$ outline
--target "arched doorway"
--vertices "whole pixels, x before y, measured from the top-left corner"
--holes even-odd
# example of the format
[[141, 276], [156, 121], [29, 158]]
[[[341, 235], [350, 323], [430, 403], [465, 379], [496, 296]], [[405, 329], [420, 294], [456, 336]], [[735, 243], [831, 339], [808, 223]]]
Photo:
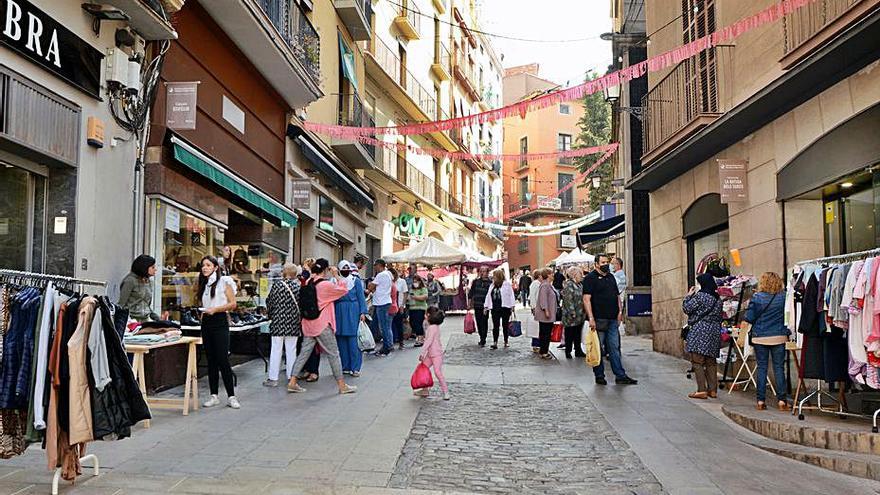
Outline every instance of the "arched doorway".
[[697, 268], [701, 260], [706, 256], [715, 253], [722, 257], [726, 258], [729, 251], [728, 208], [726, 204], [721, 203], [721, 195], [712, 193], [703, 196], [694, 201], [685, 212], [682, 218], [682, 227], [683, 236], [687, 243], [687, 264], [688, 286], [694, 286]]

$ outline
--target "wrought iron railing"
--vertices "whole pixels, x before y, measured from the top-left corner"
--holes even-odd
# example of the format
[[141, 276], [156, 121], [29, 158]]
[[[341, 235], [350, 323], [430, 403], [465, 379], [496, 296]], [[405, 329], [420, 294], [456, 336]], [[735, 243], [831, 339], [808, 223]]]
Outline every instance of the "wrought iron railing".
[[401, 0], [400, 7], [400, 17], [406, 17], [409, 23], [417, 33], [421, 31], [420, 29], [421, 13], [414, 1], [408, 0]]
[[448, 71], [450, 66], [451, 60], [451, 55], [449, 50], [442, 42], [441, 44], [438, 40], [435, 44], [433, 63], [443, 66]]
[[[351, 93], [338, 95], [337, 116], [337, 124], [345, 126], [362, 127], [375, 127], [375, 122], [372, 116], [366, 110], [361, 99], [357, 93]], [[359, 141], [359, 145], [366, 149], [371, 156], [376, 157], [376, 149], [374, 145], [367, 144]]]
[[665, 143], [673, 136], [701, 116], [716, 115], [722, 111], [719, 102], [719, 80], [717, 70], [717, 48], [712, 48], [692, 58], [685, 60], [679, 64], [644, 96], [642, 102], [646, 116], [643, 125], [643, 137], [644, 153], [648, 153]]
[[810, 39], [826, 26], [848, 11], [863, 0], [817, 0], [806, 5], [785, 16], [782, 23], [784, 38], [784, 54], [788, 54]]
[[413, 102], [432, 120], [437, 120], [438, 114], [437, 102], [430, 92], [420, 83], [410, 71], [403, 66], [398, 56], [380, 39], [373, 35], [368, 45], [368, 48], [373, 57], [386, 74], [397, 82], [404, 90]]
[[320, 38], [317, 32], [298, 3], [293, 0], [257, 0], [260, 6], [285, 42], [316, 83], [320, 80]]
[[470, 87], [474, 94], [478, 92], [476, 80], [470, 60], [465, 51], [459, 48], [455, 52], [455, 70], [459, 72], [460, 76]]

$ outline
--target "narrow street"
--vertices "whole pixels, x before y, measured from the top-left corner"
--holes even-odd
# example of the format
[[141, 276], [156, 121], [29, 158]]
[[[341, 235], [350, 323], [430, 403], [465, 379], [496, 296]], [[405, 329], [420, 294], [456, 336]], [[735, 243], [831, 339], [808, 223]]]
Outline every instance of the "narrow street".
[[[87, 468], [74, 486], [62, 484], [63, 494], [203, 493], [208, 494], [296, 494], [488, 493], [617, 494], [880, 493], [880, 484], [842, 475], [771, 454], [745, 443], [758, 437], [737, 426], [721, 413], [721, 403], [735, 403], [743, 398], [722, 393], [721, 400], [696, 403], [685, 398], [693, 385], [684, 377], [685, 362], [650, 351], [650, 340], [634, 337], [624, 338], [624, 363], [640, 385], [595, 387], [591, 373], [581, 360], [542, 361], [531, 355], [526, 338], [511, 339], [511, 349], [478, 349], [475, 338], [462, 334], [462, 317], [450, 317], [444, 328], [452, 401], [445, 402], [435, 396], [423, 401], [413, 397], [408, 381], [418, 353], [411, 348], [383, 359], [367, 357], [362, 378], [348, 379], [359, 386], [358, 394], [338, 397], [326, 363], [322, 363], [322, 378], [302, 395], [289, 395], [284, 388], [262, 388], [263, 363], [256, 359], [236, 368], [243, 409], [236, 411], [224, 407], [197, 411], [188, 416], [156, 410], [152, 429], [137, 427], [131, 439], [88, 446], [100, 458], [102, 474], [95, 479]], [[23, 456], [0, 463], [0, 494], [50, 493], [51, 472], [46, 470], [44, 452], [33, 445]], [[201, 395], [207, 394], [206, 380], [200, 380]]]

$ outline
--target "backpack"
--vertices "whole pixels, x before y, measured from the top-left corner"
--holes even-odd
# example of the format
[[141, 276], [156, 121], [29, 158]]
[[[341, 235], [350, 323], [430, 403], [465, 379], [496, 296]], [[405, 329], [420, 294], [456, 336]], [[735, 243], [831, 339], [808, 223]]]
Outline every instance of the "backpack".
[[316, 287], [318, 283], [325, 281], [324, 279], [319, 279], [315, 281], [309, 281], [300, 288], [299, 295], [299, 299], [298, 304], [300, 312], [301, 318], [305, 320], [314, 320], [320, 317], [321, 311], [318, 302]]

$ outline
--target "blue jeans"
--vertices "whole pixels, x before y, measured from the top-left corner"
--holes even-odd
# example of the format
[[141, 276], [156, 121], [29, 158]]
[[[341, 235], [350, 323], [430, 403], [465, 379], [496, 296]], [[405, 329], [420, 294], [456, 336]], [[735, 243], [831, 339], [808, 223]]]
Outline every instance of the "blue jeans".
[[391, 324], [392, 316], [388, 314], [391, 304], [389, 304], [374, 306], [374, 316], [377, 322], [382, 335], [383, 345], [383, 351], [391, 351], [394, 341], [391, 329]]
[[598, 332], [601, 349], [601, 355], [603, 358], [597, 366], [593, 368], [594, 374], [596, 378], [605, 378], [604, 357], [606, 353], [609, 357], [612, 371], [616, 378], [623, 378], [627, 376], [621, 360], [620, 338], [619, 331], [619, 320], [608, 320], [607, 330]]
[[404, 316], [402, 310], [393, 316], [392, 323], [392, 331], [395, 344], [396, 343], [403, 343], [403, 326]]
[[765, 401], [766, 397], [767, 380], [768, 372], [768, 359], [772, 357], [775, 380], [776, 393], [778, 402], [787, 400], [785, 373], [784, 369], [785, 349], [785, 344], [771, 345], [754, 344], [757, 367], [756, 379], [757, 385], [757, 401]]

